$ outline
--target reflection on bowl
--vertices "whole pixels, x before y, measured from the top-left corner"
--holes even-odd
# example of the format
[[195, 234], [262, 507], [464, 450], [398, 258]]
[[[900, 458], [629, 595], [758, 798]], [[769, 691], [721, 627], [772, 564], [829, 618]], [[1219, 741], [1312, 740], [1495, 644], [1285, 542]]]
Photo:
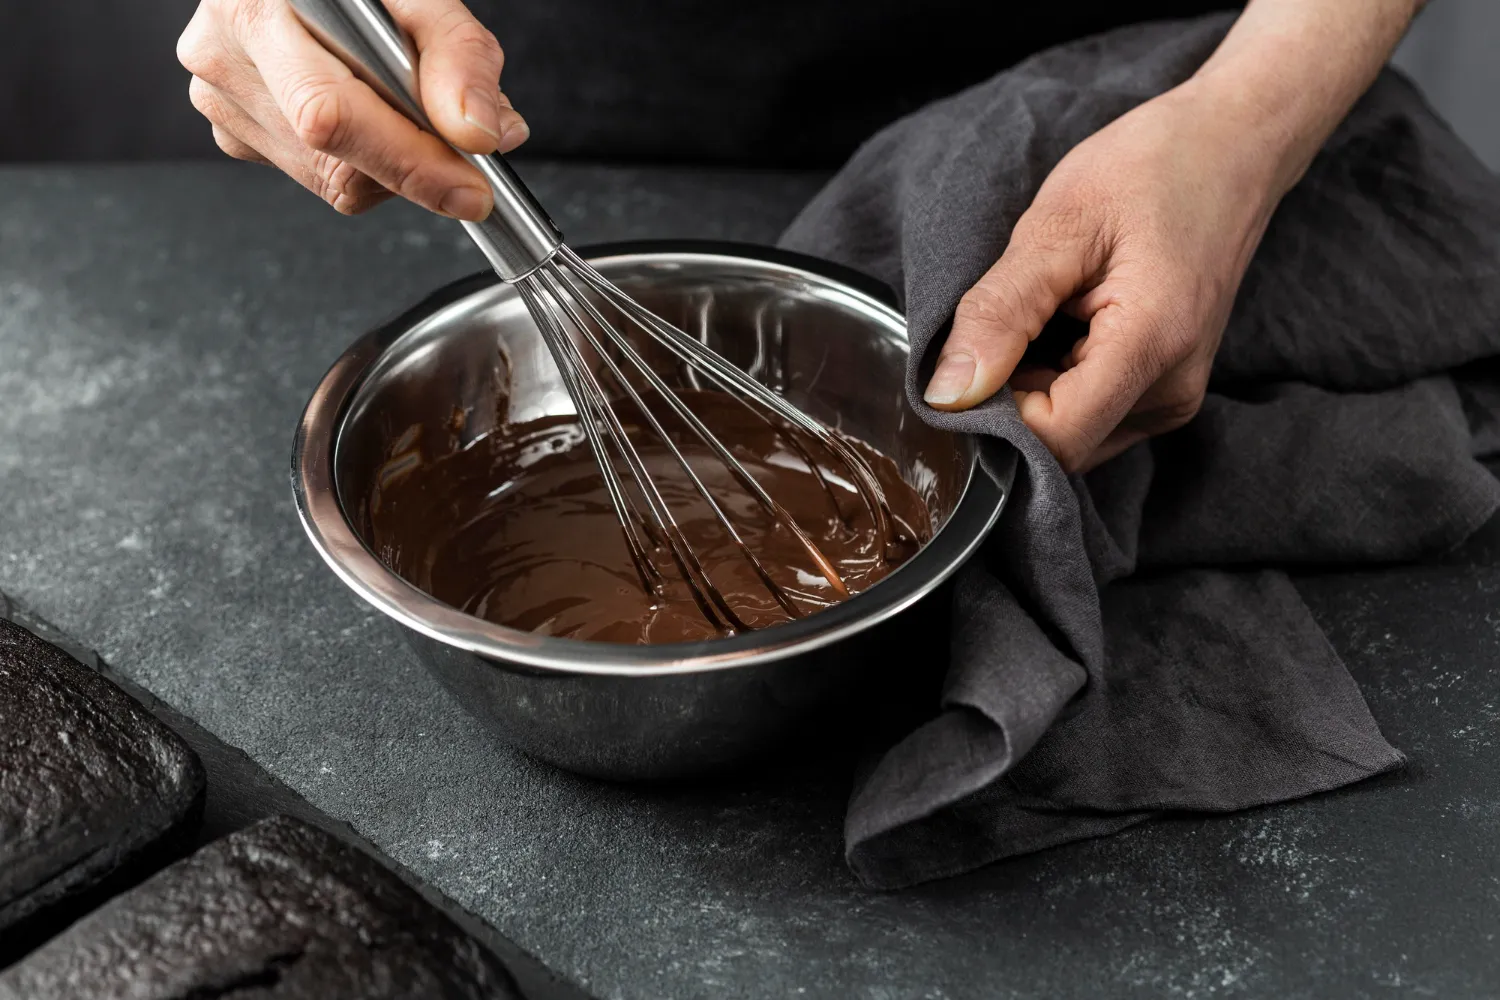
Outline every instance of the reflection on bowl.
[[729, 638], [651, 646], [616, 645], [542, 636], [483, 621], [443, 604], [402, 579], [372, 553], [368, 511], [362, 509], [381, 470], [402, 452], [429, 460], [490, 432], [507, 412], [514, 422], [573, 413], [571, 402], [519, 296], [489, 275], [461, 280], [352, 346], [324, 377], [302, 417], [294, 452], [293, 488], [304, 527], [326, 562], [362, 598], [398, 622], [423, 663], [504, 740], [567, 769], [610, 777], [666, 777], [704, 771], [752, 757], [826, 721], [870, 683], [921, 604], [977, 546], [1002, 510], [1015, 466], [1012, 453], [981, 464], [976, 440], [932, 429], [914, 417], [904, 401], [905, 323], [870, 280], [817, 260], [756, 247], [663, 242], [589, 251], [594, 266], [628, 293], [736, 362], [814, 416], [875, 446], [893, 459], [926, 504], [936, 536], [924, 549], [884, 580], [844, 603], [794, 622]]

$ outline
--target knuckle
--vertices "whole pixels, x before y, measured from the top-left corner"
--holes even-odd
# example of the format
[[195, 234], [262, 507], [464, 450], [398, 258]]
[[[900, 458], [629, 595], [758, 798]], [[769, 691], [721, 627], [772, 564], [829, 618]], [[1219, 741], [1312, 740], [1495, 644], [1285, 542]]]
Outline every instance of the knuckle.
[[1085, 204], [1074, 198], [1063, 198], [1047, 205], [1045, 211], [1026, 214], [1017, 226], [1029, 240], [1043, 250], [1053, 250], [1072, 245], [1089, 232], [1089, 210]]
[[297, 138], [311, 149], [322, 152], [337, 148], [342, 145], [349, 127], [349, 115], [345, 96], [341, 88], [327, 79], [316, 77], [307, 77], [292, 82], [287, 91], [286, 105], [290, 123]]
[[1050, 429], [1049, 448], [1065, 471], [1072, 473], [1085, 468], [1098, 445], [1112, 428], [1093, 426], [1098, 424], [1098, 418], [1089, 419], [1080, 414], [1065, 417], [1059, 414], [1057, 421]]
[[191, 25], [178, 40], [176, 52], [180, 64], [192, 74], [209, 82], [221, 82], [227, 77], [228, 61], [222, 48]]
[[391, 189], [402, 197], [421, 202], [420, 193], [428, 187], [426, 174], [419, 160], [403, 158], [392, 165]]
[[268, 0], [205, 0], [215, 11], [218, 16], [241, 38], [259, 29], [268, 12]]
[[955, 320], [967, 324], [988, 326], [998, 322], [1003, 313], [1003, 306], [997, 293], [988, 283], [975, 286], [966, 292], [960, 299], [955, 310]]
[[211, 120], [216, 120], [222, 117], [222, 105], [213, 87], [204, 79], [196, 75], [190, 80], [188, 90], [190, 103], [198, 112]]
[[1070, 429], [1063, 438], [1054, 444], [1052, 450], [1055, 457], [1066, 473], [1071, 474], [1081, 471], [1092, 453], [1092, 448], [1075, 429]]
[[232, 158], [242, 160], [251, 160], [256, 158], [254, 151], [246, 144], [241, 141], [226, 130], [217, 126], [212, 129], [213, 138], [220, 150]]
[[463, 7], [456, 7], [440, 16], [429, 31], [428, 36], [433, 45], [457, 55], [470, 63], [476, 63], [497, 77], [505, 60], [505, 53], [499, 46], [499, 39]]
[[1207, 368], [1192, 367], [1171, 376], [1160, 386], [1163, 390], [1160, 400], [1150, 407], [1149, 415], [1154, 434], [1177, 429], [1192, 421], [1199, 413], [1205, 401], [1209, 373]]
[[991, 274], [964, 293], [955, 310], [955, 322], [962, 325], [990, 329], [1009, 326], [1015, 305], [1019, 301], [1020, 290], [1009, 276], [1001, 274]]
[[496, 58], [502, 52], [497, 37], [462, 7], [457, 7], [445, 13], [435, 26], [432, 36], [445, 46], [461, 48], [489, 58]]
[[377, 194], [371, 193], [358, 192], [341, 194], [331, 203], [333, 208], [342, 215], [349, 216], [355, 216], [363, 213], [379, 204], [382, 199]]
[[346, 195], [353, 171], [346, 162], [336, 157], [320, 151], [315, 151], [312, 161], [312, 174], [314, 191], [322, 200], [336, 207], [340, 198]]
[[472, 19], [466, 16], [454, 18], [443, 35], [444, 43], [470, 56], [483, 59], [487, 62], [494, 62], [499, 60], [501, 53], [499, 42], [494, 34]]
[[197, 26], [198, 22], [195, 17], [184, 29], [179, 36], [175, 45], [175, 55], [181, 65], [191, 73], [197, 75], [198, 50], [201, 44]]
[[1185, 425], [1195, 418], [1200, 411], [1204, 400], [1204, 394], [1200, 392], [1195, 395], [1184, 396], [1172, 399], [1156, 409], [1153, 415], [1162, 431], [1174, 430]]
[[318, 154], [313, 162], [314, 191], [324, 201], [342, 215], [351, 216], [360, 214], [380, 203], [384, 196], [384, 189], [347, 162], [325, 154]]

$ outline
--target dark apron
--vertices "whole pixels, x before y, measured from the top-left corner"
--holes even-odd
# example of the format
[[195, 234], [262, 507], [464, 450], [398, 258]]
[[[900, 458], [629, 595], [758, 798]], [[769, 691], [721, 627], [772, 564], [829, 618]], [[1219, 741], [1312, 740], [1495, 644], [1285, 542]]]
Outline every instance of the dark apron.
[[503, 86], [533, 128], [529, 150], [536, 154], [628, 160], [820, 167], [835, 166], [878, 127], [930, 101], [966, 87], [1049, 45], [1134, 21], [1192, 15], [1238, 5], [1220, 0], [1127, 0], [1117, 2], [965, 0], [471, 0], [470, 7], [497, 34], [507, 54]]

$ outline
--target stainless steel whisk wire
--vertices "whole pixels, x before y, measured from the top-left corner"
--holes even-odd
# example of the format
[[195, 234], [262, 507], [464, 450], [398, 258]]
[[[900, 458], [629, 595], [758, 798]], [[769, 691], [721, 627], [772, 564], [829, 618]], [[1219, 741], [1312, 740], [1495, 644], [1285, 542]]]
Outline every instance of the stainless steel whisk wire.
[[[687, 539], [582, 349], [586, 346], [678, 466], [776, 602], [794, 619], [804, 614], [767, 570], [622, 367], [619, 357], [713, 455], [779, 525], [790, 532], [839, 598], [850, 595], [835, 567], [785, 508], [780, 505], [641, 355], [630, 337], [606, 316], [607, 309], [745, 407], [791, 445], [822, 484], [838, 521], [848, 523], [817, 461], [797, 439], [798, 431], [813, 439], [827, 455], [849, 470], [853, 487], [868, 512], [883, 558], [892, 542], [891, 515], [884, 493], [868, 463], [849, 443], [695, 339], [635, 301], [564, 244], [560, 230], [501, 156], [460, 153], [488, 179], [495, 194], [494, 210], [484, 222], [463, 224], [501, 278], [516, 289], [547, 345], [573, 403], [644, 589], [660, 597], [665, 581], [651, 554], [665, 547], [705, 617], [721, 632], [738, 632], [747, 627], [715, 585]], [[386, 100], [429, 132], [435, 131], [422, 109], [417, 87], [415, 47], [376, 0], [291, 0], [292, 7], [312, 34]], [[646, 510], [640, 509], [616, 466], [618, 457]]]

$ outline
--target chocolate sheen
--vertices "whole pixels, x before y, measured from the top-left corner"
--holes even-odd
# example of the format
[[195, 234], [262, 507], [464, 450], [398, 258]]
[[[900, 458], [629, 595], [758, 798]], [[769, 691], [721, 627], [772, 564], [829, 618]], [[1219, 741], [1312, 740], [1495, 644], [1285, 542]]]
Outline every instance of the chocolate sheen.
[[[506, 423], [468, 446], [440, 456], [391, 455], [365, 505], [371, 546], [388, 567], [422, 590], [467, 613], [504, 625], [545, 635], [624, 643], [666, 643], [722, 636], [699, 607], [665, 544], [651, 555], [665, 582], [656, 596], [644, 590], [590, 448], [573, 417], [554, 417], [517, 424]], [[844, 438], [864, 455], [883, 489], [893, 518], [889, 540], [881, 538], [845, 467], [809, 440], [797, 444], [732, 398], [719, 393], [695, 391], [679, 394], [765, 489], [785, 508], [835, 567], [852, 595], [868, 588], [909, 558], [931, 535], [929, 513], [918, 494], [902, 480], [894, 462], [862, 442]], [[747, 628], [764, 628], [790, 619], [663, 445], [644, 432], [630, 437], [708, 576]], [[833, 589], [793, 533], [773, 519], [698, 439], [684, 433], [673, 438], [762, 565], [805, 615], [838, 601]], [[804, 456], [814, 456], [823, 476], [815, 475]]]

